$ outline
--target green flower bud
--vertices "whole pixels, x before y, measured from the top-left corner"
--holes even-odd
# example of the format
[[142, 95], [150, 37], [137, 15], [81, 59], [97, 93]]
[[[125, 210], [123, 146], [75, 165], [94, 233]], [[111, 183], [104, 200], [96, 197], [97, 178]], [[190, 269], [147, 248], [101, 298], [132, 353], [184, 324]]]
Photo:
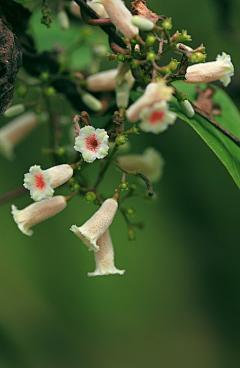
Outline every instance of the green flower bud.
[[68, 180], [68, 184], [72, 185], [73, 184], [76, 182], [76, 179], [72, 177], [73, 178], [71, 178]]
[[126, 143], [127, 139], [128, 139], [126, 135], [122, 134], [120, 134], [116, 137], [115, 142], [117, 145], [122, 145]]
[[120, 185], [120, 187], [122, 191], [127, 190], [128, 190], [128, 183], [126, 182], [122, 182]]
[[130, 217], [134, 217], [135, 213], [135, 209], [134, 209], [131, 207], [126, 210], [126, 214]]
[[15, 105], [10, 107], [4, 112], [4, 116], [8, 118], [18, 115], [25, 111], [25, 106], [22, 104], [17, 104]]
[[155, 55], [154, 51], [149, 51], [147, 54], [147, 60], [152, 61], [154, 61], [156, 57], [156, 53]]
[[44, 93], [47, 97], [51, 97], [55, 95], [56, 93], [56, 91], [54, 87], [50, 86], [49, 87], [45, 89]]
[[61, 29], [65, 30], [69, 29], [70, 24], [69, 19], [67, 14], [64, 10], [60, 10], [57, 15], [57, 19], [60, 27]]
[[154, 35], [150, 34], [148, 34], [147, 37], [146, 42], [147, 46], [151, 47], [152, 46], [153, 46], [156, 40], [156, 37]]
[[130, 240], [135, 240], [136, 236], [135, 235], [135, 231], [131, 228], [129, 228], [127, 233], [129, 241]]
[[162, 27], [166, 30], [170, 30], [172, 27], [172, 22], [170, 17], [169, 19], [165, 19], [162, 23]]
[[171, 61], [168, 66], [171, 72], [177, 69], [179, 62], [175, 59], [171, 59]]
[[88, 203], [92, 202], [96, 200], [96, 194], [94, 192], [90, 191], [88, 192], [87, 192], [84, 198]]
[[153, 22], [146, 18], [136, 15], [132, 17], [132, 23], [140, 29], [145, 31], [149, 31], [153, 30], [155, 26]]
[[124, 55], [120, 53], [118, 53], [117, 56], [117, 60], [122, 62], [123, 60], [124, 62]]
[[192, 54], [190, 58], [190, 61], [193, 63], [198, 63], [205, 62], [206, 57], [207, 55], [200, 52], [195, 52], [197, 53]]
[[187, 31], [186, 30], [182, 30], [181, 34], [178, 30], [172, 37], [172, 40], [176, 42], [179, 42], [192, 41], [191, 36], [187, 34]]
[[102, 103], [96, 98], [92, 95], [88, 93], [85, 93], [81, 95], [82, 99], [82, 100], [86, 106], [90, 108], [92, 111], [97, 112], [101, 110], [102, 108]]
[[71, 189], [73, 192], [78, 191], [79, 191], [81, 187], [80, 186], [76, 181], [72, 186]]
[[58, 147], [56, 151], [55, 151], [57, 155], [61, 156], [65, 154], [66, 152], [66, 151], [65, 147], [59, 146], [61, 147]]
[[139, 129], [139, 127], [138, 129], [135, 123], [132, 129], [133, 129], [133, 134], [140, 134]]
[[42, 71], [39, 77], [40, 80], [44, 82], [48, 81], [48, 80], [50, 76], [48, 72], [47, 71], [43, 71], [43, 73]]
[[137, 68], [138, 66], [138, 61], [134, 59], [130, 62], [133, 68]]
[[24, 84], [23, 84], [19, 86], [17, 90], [17, 95], [20, 97], [25, 97], [25, 96], [27, 93], [28, 89], [26, 85]]

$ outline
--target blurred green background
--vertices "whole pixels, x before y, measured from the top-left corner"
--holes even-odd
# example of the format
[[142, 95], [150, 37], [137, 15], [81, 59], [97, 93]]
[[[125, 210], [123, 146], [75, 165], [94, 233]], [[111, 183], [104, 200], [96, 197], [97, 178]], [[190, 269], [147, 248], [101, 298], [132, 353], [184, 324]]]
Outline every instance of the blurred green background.
[[[0, 208], [0, 232], [1, 236], [0, 259], [0, 366], [4, 368], [90, 368], [94, 367], [135, 368], [156, 367], [213, 368], [239, 367], [240, 321], [240, 301], [239, 297], [240, 273], [239, 221], [240, 205], [240, 192], [223, 166], [209, 149], [186, 123], [179, 121], [161, 135], [143, 134], [132, 141], [135, 152], [141, 152], [150, 145], [161, 151], [166, 163], [164, 175], [160, 183], [154, 187], [158, 198], [154, 201], [131, 200], [127, 203], [136, 209], [136, 221], [145, 220], [145, 230], [137, 230], [137, 240], [130, 242], [127, 238], [127, 230], [121, 214], [117, 214], [111, 227], [116, 267], [127, 270], [124, 276], [87, 277], [87, 272], [94, 270], [94, 258], [78, 238], [68, 230], [72, 224], [82, 225], [97, 208], [78, 197], [70, 201], [66, 209], [56, 216], [34, 227], [34, 236], [28, 237], [19, 232], [10, 212], [10, 204], [14, 203], [20, 210], [32, 202], [27, 194], [4, 203]], [[229, 1], [230, 11], [220, 12], [226, 2], [218, 0], [156, 2], [148, 0], [148, 6], [157, 13], [172, 16], [174, 30], [187, 29], [193, 40], [192, 47], [205, 44], [209, 62], [223, 51], [231, 55], [236, 71], [232, 84], [237, 87], [240, 71], [239, 27], [240, 1]], [[48, 128], [42, 124], [22, 143], [15, 149], [16, 158], [12, 163], [0, 156], [1, 177], [0, 195], [21, 185], [24, 173], [35, 163], [47, 169], [52, 163], [49, 158], [41, 154], [41, 146], [47, 146]], [[55, 21], [53, 29], [48, 29], [39, 24], [40, 13], [34, 17], [34, 31], [41, 49], [55, 42], [68, 42], [68, 35], [59, 29]], [[114, 188], [113, 175], [120, 179], [120, 173], [112, 168], [106, 177], [104, 191], [111, 195]], [[79, 60], [80, 66], [87, 62], [87, 50]], [[238, 104], [240, 99], [229, 86], [229, 90]], [[62, 194], [63, 190], [59, 188], [55, 193]], [[99, 38], [105, 36], [98, 31]], [[1, 117], [1, 125], [6, 121]]]

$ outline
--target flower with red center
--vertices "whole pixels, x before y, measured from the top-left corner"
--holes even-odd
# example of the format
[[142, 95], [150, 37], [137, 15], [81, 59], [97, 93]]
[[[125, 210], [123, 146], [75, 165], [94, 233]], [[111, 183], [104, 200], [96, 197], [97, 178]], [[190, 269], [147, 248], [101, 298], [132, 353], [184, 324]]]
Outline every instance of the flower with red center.
[[35, 201], [39, 201], [43, 199], [50, 199], [53, 195], [54, 191], [53, 189], [63, 184], [71, 178], [73, 174], [73, 170], [71, 166], [66, 164], [63, 164], [52, 167], [47, 170], [42, 170], [40, 166], [36, 165], [30, 167], [29, 173], [24, 175], [24, 182], [23, 186], [27, 189], [30, 190], [30, 194], [31, 198]]
[[74, 149], [82, 154], [84, 160], [89, 163], [93, 162], [96, 158], [101, 159], [105, 157], [108, 153], [109, 146], [108, 145], [108, 138], [107, 132], [103, 129], [96, 129], [91, 126], [86, 126], [83, 128], [81, 128], [80, 133], [75, 139], [75, 144]]
[[149, 107], [144, 107], [141, 112], [139, 116], [141, 120], [139, 127], [142, 130], [146, 132], [150, 132], [156, 134], [158, 134], [164, 131], [168, 128], [168, 125], [173, 124], [175, 121], [177, 116], [173, 113], [168, 110], [168, 105], [166, 101], [160, 101], [162, 102], [155, 103], [153, 106]]

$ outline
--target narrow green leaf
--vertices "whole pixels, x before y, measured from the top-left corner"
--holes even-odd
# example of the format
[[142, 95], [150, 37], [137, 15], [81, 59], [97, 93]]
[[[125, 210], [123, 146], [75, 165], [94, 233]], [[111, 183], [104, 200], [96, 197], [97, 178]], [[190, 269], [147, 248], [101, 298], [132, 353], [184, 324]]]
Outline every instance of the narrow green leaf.
[[[181, 119], [189, 124], [201, 137], [223, 163], [240, 189], [240, 148], [226, 136], [212, 125], [205, 119], [196, 112], [193, 118], [189, 119], [180, 111], [178, 104], [176, 100], [172, 100], [170, 103], [170, 110], [174, 112]], [[240, 113], [229, 96], [221, 89], [216, 87], [216, 92], [214, 95], [213, 100], [221, 106], [222, 115], [218, 116], [214, 116], [214, 120], [218, 122], [222, 126], [235, 136], [240, 139]], [[196, 98], [196, 85], [192, 84], [187, 84], [183, 82], [175, 82], [174, 86], [182, 92], [189, 94], [189, 100], [193, 102]]]
[[29, 2], [31, 0], [13, 0], [14, 2], [22, 4]]

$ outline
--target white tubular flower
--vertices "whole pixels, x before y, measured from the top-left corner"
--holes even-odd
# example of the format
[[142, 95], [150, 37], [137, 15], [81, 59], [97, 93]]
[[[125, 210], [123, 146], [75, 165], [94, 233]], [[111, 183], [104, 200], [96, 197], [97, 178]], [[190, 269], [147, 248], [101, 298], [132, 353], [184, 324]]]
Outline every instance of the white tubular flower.
[[156, 149], [152, 147], [148, 147], [142, 154], [131, 154], [117, 157], [117, 161], [122, 168], [128, 171], [134, 171], [139, 170], [143, 174], [153, 183], [159, 181], [163, 173], [164, 161], [162, 156]]
[[95, 271], [91, 273], [89, 271], [88, 276], [99, 276], [113, 274], [118, 274], [123, 275], [125, 271], [126, 270], [119, 270], [115, 267], [114, 262], [114, 251], [110, 234], [108, 229], [107, 229], [104, 234], [100, 237], [97, 243], [99, 247], [99, 251], [98, 252], [94, 252], [95, 264], [96, 264]]
[[141, 112], [144, 107], [149, 107], [156, 103], [161, 101], [163, 100], [168, 101], [171, 99], [173, 91], [174, 91], [172, 87], [167, 87], [164, 80], [160, 80], [159, 82], [155, 83], [151, 83], [147, 86], [145, 91], [143, 95], [135, 102], [128, 108], [127, 113], [126, 115], [128, 120], [133, 123], [138, 121]]
[[0, 132], [0, 151], [6, 158], [11, 159], [14, 157], [13, 153], [13, 149], [15, 145], [16, 145], [30, 133], [30, 131], [34, 129], [37, 125], [38, 119], [37, 115], [33, 112], [27, 112], [20, 116], [7, 123], [5, 126], [1, 127]]
[[93, 3], [101, 3], [104, 7], [109, 17], [112, 22], [121, 33], [125, 36], [131, 39], [135, 37], [139, 32], [138, 28], [134, 25], [132, 23], [132, 15], [131, 13], [124, 4], [122, 0], [93, 0]]
[[115, 88], [116, 80], [115, 80], [118, 70], [119, 69], [110, 69], [112, 70], [103, 71], [96, 74], [90, 75], [92, 76], [87, 77], [86, 82], [87, 80], [87, 89], [91, 91], [113, 91]]
[[230, 77], [234, 75], [234, 68], [231, 62], [231, 57], [223, 52], [222, 55], [217, 55], [216, 61], [198, 64], [193, 65], [188, 67], [186, 73], [185, 78], [186, 78], [185, 82], [190, 83], [206, 83], [218, 80], [222, 82], [225, 87], [230, 83], [231, 79]]
[[74, 149], [82, 154], [84, 161], [91, 163], [97, 158], [100, 159], [104, 158], [108, 153], [109, 146], [108, 145], [108, 139], [109, 137], [104, 129], [96, 129], [91, 126], [86, 126], [83, 128], [81, 128], [80, 133], [75, 139], [75, 144]]
[[30, 194], [31, 198], [35, 201], [39, 201], [43, 199], [48, 199], [52, 197], [54, 192], [53, 188], [55, 188], [63, 184], [71, 178], [73, 174], [73, 170], [71, 166], [66, 164], [56, 166], [52, 167], [47, 170], [42, 170], [40, 166], [36, 165], [30, 167], [29, 173], [24, 175], [24, 182], [23, 186], [27, 189], [30, 190]]
[[35, 225], [53, 216], [64, 209], [66, 206], [66, 201], [64, 196], [56, 196], [47, 201], [41, 201], [30, 205], [22, 210], [18, 210], [15, 205], [12, 205], [12, 212], [14, 220], [17, 224], [19, 229], [26, 235], [30, 236], [34, 233], [30, 228]]
[[166, 101], [160, 101], [162, 102], [155, 103], [153, 106], [149, 107], [144, 107], [141, 111], [139, 115], [139, 116], [141, 120], [140, 124], [138, 125], [141, 130], [146, 132], [150, 132], [155, 134], [159, 134], [167, 129], [169, 125], [174, 124], [175, 121], [177, 117], [176, 115], [168, 110], [168, 105]]
[[[99, 16], [101, 18], [108, 18], [108, 15], [105, 10], [102, 4], [98, 4], [100, 3], [93, 4], [92, 1], [87, 1], [87, 5], [91, 7]], [[80, 8], [76, 2], [75, 1], [71, 1], [70, 6], [70, 12], [74, 15], [79, 18], [81, 18], [81, 12]]]
[[93, 251], [98, 252], [100, 248], [97, 242], [99, 239], [106, 231], [111, 224], [115, 215], [118, 205], [117, 201], [112, 198], [108, 198], [110, 199], [105, 200], [98, 211], [83, 225], [80, 227], [75, 226], [77, 225], [72, 225], [70, 229], [72, 231], [77, 235], [90, 250], [95, 250]]

